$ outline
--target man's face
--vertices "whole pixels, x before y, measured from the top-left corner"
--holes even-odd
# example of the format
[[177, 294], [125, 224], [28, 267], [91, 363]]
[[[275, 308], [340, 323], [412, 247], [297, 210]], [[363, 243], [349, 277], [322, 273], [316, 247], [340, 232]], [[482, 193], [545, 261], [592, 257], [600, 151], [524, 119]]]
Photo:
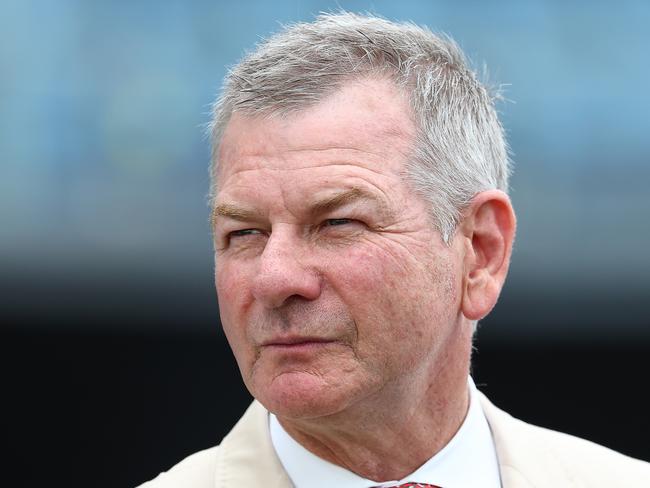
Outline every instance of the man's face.
[[226, 130], [221, 145], [218, 195], [215, 216], [216, 283], [223, 326], [249, 391], [271, 411], [288, 418], [311, 418], [338, 413], [362, 403], [425, 391], [453, 354], [461, 334], [462, 245], [446, 246], [430, 223], [426, 203], [412, 192], [402, 177], [415, 132], [408, 103], [392, 84], [379, 79], [349, 84], [319, 104], [289, 118], [252, 118], [234, 114]]

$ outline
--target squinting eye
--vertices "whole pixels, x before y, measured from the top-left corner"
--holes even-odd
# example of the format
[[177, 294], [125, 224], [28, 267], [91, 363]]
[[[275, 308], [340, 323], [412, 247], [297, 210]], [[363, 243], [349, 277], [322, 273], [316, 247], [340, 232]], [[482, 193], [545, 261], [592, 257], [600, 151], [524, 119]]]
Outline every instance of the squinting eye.
[[328, 219], [324, 221], [324, 225], [327, 226], [338, 226], [347, 224], [352, 222], [352, 220], [350, 219], [340, 218], [336, 219]]
[[261, 232], [257, 229], [242, 229], [234, 231], [233, 231], [228, 234], [229, 238], [256, 234], [260, 234]]

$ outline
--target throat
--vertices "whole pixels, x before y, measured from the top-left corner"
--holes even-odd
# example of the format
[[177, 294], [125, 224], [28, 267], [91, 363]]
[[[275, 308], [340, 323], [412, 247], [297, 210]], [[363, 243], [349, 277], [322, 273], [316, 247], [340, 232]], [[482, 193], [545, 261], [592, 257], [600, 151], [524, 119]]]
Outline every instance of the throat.
[[[288, 438], [284, 441], [293, 442], [292, 449], [299, 449], [313, 461], [324, 460], [343, 468], [363, 478], [377, 482], [402, 479], [415, 471], [449, 443], [464, 421], [469, 406], [469, 398], [466, 383], [457, 398], [448, 397], [445, 402], [421, 402], [400, 415], [375, 413], [374, 415], [348, 421], [338, 418], [319, 419], [315, 421], [299, 421], [277, 418], [277, 426]], [[283, 463], [290, 472], [292, 457], [283, 447], [275, 445]], [[274, 437], [274, 445], [283, 441]]]

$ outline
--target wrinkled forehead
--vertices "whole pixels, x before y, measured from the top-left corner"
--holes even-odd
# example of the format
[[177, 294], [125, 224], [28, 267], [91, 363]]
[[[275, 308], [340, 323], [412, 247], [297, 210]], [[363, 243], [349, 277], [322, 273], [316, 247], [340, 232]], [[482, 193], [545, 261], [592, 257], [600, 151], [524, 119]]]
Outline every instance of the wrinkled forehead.
[[[333, 151], [358, 151], [379, 156], [383, 153], [388, 157], [393, 152], [404, 154], [410, 153], [415, 135], [415, 126], [408, 98], [391, 80], [367, 79], [350, 82], [321, 101], [300, 111], [288, 114], [278, 113], [251, 115], [237, 111], [232, 114], [223, 132], [217, 156], [218, 168], [215, 175], [220, 183], [232, 172], [246, 169], [246, 165], [281, 164], [283, 157], [273, 157], [303, 151], [314, 153]], [[305, 165], [310, 165], [311, 161], [305, 160]]]

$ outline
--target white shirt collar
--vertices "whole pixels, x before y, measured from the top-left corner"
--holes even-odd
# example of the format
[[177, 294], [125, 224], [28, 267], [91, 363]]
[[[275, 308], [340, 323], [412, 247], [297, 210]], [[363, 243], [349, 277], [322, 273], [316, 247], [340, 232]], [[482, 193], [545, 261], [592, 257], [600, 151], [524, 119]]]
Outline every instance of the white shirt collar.
[[445, 447], [414, 472], [401, 480], [388, 481], [380, 483], [362, 478], [354, 473], [320, 458], [310, 452], [289, 436], [280, 424], [275, 415], [270, 414], [270, 430], [272, 443], [281, 462], [296, 488], [330, 488], [334, 486], [341, 488], [361, 488], [393, 486], [408, 482], [428, 483], [445, 488], [460, 488], [481, 486], [487, 488], [497, 488], [501, 487], [496, 453], [490, 430], [478, 399], [476, 388], [470, 376], [469, 381], [470, 403], [467, 415], [458, 431]]

